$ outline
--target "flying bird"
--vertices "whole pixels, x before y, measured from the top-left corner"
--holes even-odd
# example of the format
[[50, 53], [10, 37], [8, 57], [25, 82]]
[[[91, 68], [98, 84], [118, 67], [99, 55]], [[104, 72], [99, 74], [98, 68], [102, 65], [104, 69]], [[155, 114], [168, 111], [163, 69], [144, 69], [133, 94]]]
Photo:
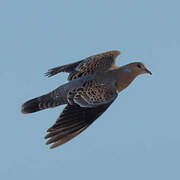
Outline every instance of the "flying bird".
[[73, 138], [79, 134], [83, 131], [97, 119], [113, 102], [117, 97], [119, 92], [126, 88], [138, 75], [147, 73], [152, 74], [143, 63], [139, 62], [135, 62], [122, 66], [116, 66], [116, 58], [120, 53], [120, 51], [114, 50], [91, 56], [81, 60], [74, 63], [56, 67], [49, 70], [46, 74], [49, 77], [53, 76], [61, 72], [65, 72], [69, 73], [68, 79], [67, 83], [60, 86], [56, 89], [49, 93], [36, 98], [32, 99], [28, 101], [23, 104], [21, 109], [22, 113], [31, 113], [39, 111], [44, 109], [56, 107], [57, 106], [66, 104], [64, 109], [58, 118], [53, 126], [47, 130], [48, 134], [44, 138], [49, 139], [45, 144], [52, 144], [50, 148], [54, 148], [65, 143]]

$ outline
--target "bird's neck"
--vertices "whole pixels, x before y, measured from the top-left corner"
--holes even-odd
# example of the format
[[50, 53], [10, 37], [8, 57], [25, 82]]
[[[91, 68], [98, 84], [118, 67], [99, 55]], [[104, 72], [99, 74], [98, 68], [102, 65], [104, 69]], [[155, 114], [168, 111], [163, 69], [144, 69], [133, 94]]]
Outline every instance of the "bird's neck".
[[134, 72], [125, 71], [120, 67], [118, 68], [117, 68], [113, 70], [112, 69], [112, 73], [115, 78], [115, 85], [117, 89], [118, 92], [122, 91], [124, 89], [129, 86], [132, 81], [136, 78], [137, 74], [133, 73]]

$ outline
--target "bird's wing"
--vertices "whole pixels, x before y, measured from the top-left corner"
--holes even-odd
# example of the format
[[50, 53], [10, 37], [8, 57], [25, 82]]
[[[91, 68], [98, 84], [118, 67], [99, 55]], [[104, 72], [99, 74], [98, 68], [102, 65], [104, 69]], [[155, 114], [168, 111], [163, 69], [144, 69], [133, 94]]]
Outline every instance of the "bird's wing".
[[48, 128], [48, 133], [45, 138], [50, 138], [46, 143], [47, 145], [53, 143], [51, 147], [49, 148], [54, 148], [65, 143], [73, 138], [79, 134], [84, 130], [93, 122], [109, 107], [112, 102], [107, 104], [106, 104], [93, 108], [85, 108], [75, 104], [73, 105], [67, 105], [59, 117], [54, 125], [49, 129]]
[[[50, 147], [53, 148], [65, 143], [82, 132], [84, 130], [94, 121], [104, 112], [106, 111], [106, 110], [116, 98], [118, 94], [114, 92], [114, 88], [110, 88], [104, 85], [96, 84], [96, 88], [98, 88], [94, 91], [90, 89], [88, 91], [87, 87], [93, 86], [89, 84], [88, 86], [86, 83], [86, 87], [82, 87], [69, 94], [69, 103], [72, 103], [67, 105], [59, 117], [54, 125], [49, 129], [48, 128], [48, 133], [46, 137], [44, 138], [50, 138], [47, 142], [46, 144], [50, 144], [52, 143], [54, 144]], [[100, 86], [102, 90], [104, 87], [104, 91], [100, 92]]]
[[86, 82], [81, 86], [77, 88], [75, 88], [68, 92], [67, 99], [69, 103], [69, 104], [74, 105], [72, 104], [77, 104], [82, 107], [93, 107], [98, 106], [104, 104], [106, 104], [110, 102], [116, 98], [118, 93], [114, 85], [106, 83], [107, 82], [92, 80], [90, 80]]
[[115, 66], [116, 57], [120, 54], [120, 51], [114, 50], [115, 51], [110, 51], [99, 54], [92, 56], [89, 57], [77, 62], [70, 64], [53, 68], [49, 70], [46, 74], [49, 77], [61, 72], [66, 72], [70, 73], [68, 79], [69, 80], [77, 79], [78, 78], [89, 74], [93, 74], [94, 72], [101, 71], [105, 71], [114, 66]]

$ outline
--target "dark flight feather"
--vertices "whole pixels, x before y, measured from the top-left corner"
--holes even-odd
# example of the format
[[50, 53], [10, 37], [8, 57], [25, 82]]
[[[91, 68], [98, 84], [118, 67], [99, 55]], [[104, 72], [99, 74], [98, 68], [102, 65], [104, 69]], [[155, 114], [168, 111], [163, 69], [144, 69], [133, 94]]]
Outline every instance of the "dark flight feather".
[[50, 77], [55, 75], [61, 72], [65, 72], [69, 73], [73, 71], [74, 71], [74, 70], [82, 61], [83, 60], [73, 63], [62, 66], [60, 66], [47, 70], [49, 71], [44, 74], [49, 77]]
[[55, 148], [55, 147], [65, 143], [80, 133], [84, 130], [98, 118], [102, 113], [106, 111], [106, 109], [110, 106], [112, 102], [110, 103], [98, 106], [95, 108], [85, 108], [75, 104], [73, 105], [67, 105], [56, 122], [52, 127], [47, 130], [49, 132], [46, 136], [45, 138], [51, 138], [47, 141], [46, 145], [47, 144], [55, 143], [51, 146], [51, 148]]

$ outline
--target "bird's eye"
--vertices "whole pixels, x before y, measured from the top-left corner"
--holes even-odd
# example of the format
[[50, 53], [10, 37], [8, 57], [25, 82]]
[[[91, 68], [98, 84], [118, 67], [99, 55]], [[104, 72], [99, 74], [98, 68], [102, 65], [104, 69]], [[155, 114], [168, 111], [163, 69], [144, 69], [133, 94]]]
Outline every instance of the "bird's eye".
[[136, 67], [141, 68], [141, 65], [139, 64], [136, 65], [138, 66]]

